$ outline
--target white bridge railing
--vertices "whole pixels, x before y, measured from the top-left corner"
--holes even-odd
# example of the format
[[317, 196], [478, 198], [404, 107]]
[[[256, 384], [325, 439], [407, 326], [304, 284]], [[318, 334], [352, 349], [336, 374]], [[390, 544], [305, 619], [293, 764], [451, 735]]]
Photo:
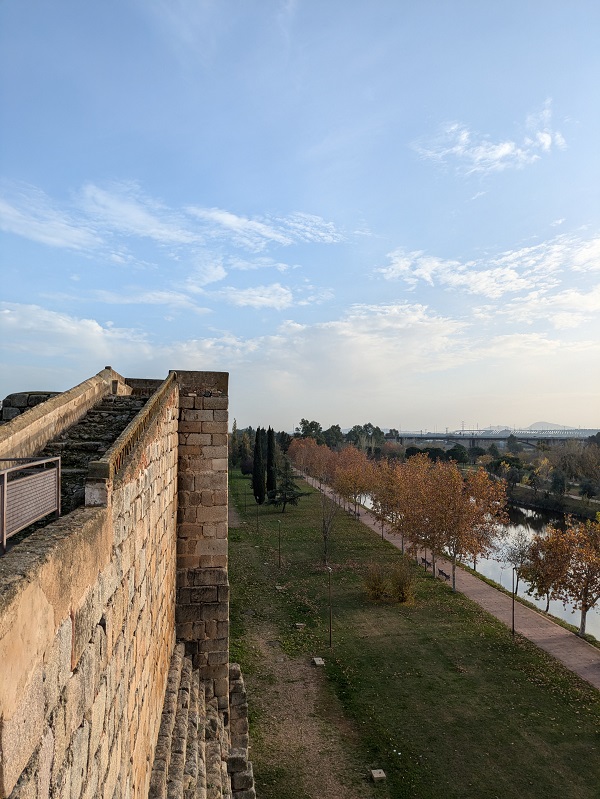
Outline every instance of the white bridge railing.
[[0, 471], [0, 542], [2, 555], [6, 552], [6, 543], [9, 538], [34, 522], [51, 513], [60, 514], [60, 495], [61, 473], [60, 456], [50, 458], [0, 459], [0, 462], [9, 462], [11, 466]]

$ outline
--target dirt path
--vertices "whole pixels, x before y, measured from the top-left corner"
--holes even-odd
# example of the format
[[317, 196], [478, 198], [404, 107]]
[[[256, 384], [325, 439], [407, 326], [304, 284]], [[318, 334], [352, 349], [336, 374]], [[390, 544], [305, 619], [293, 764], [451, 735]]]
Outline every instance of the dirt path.
[[[298, 790], [297, 795], [307, 799], [366, 799], [373, 795], [362, 767], [352, 760], [348, 750], [358, 737], [351, 723], [345, 718], [335, 697], [327, 690], [324, 672], [312, 664], [307, 656], [290, 658], [282, 649], [277, 631], [270, 623], [255, 618], [249, 608], [247, 627], [251, 630], [249, 643], [262, 666], [254, 673], [244, 675], [252, 714], [256, 719], [253, 729], [257, 737], [253, 744], [251, 731], [251, 756], [256, 771], [266, 781], [276, 782], [280, 769], [297, 776]], [[229, 505], [229, 527], [233, 529], [241, 525], [241, 519], [235, 507]]]
[[[249, 700], [259, 720], [260, 740], [254, 748], [257, 756], [255, 766], [260, 773], [263, 751], [267, 762], [282, 767], [297, 775], [302, 789], [300, 795], [309, 799], [364, 799], [372, 794], [365, 783], [364, 789], [351, 787], [348, 776], [358, 768], [350, 760], [341, 739], [355, 736], [351, 726], [346, 722], [331, 697], [325, 695], [324, 674], [304, 658], [291, 658], [282, 651], [274, 629], [263, 623], [253, 633], [253, 642], [265, 665], [265, 672], [246, 676]], [[354, 774], [354, 779], [360, 779], [363, 775]], [[327, 719], [322, 718], [325, 709]], [[250, 756], [255, 760], [253, 751]]]

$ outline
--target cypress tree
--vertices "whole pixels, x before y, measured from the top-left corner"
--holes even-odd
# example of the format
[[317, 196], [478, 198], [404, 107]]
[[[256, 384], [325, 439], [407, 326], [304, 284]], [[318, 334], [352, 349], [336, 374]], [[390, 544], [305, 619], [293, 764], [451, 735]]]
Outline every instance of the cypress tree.
[[266, 490], [269, 497], [271, 496], [271, 492], [275, 492], [277, 488], [276, 448], [275, 433], [273, 429], [269, 426], [267, 433], [267, 453], [266, 476]]
[[254, 449], [252, 479], [252, 487], [255, 500], [259, 505], [264, 503], [265, 499], [265, 468], [263, 456], [262, 437], [261, 427], [257, 428]]

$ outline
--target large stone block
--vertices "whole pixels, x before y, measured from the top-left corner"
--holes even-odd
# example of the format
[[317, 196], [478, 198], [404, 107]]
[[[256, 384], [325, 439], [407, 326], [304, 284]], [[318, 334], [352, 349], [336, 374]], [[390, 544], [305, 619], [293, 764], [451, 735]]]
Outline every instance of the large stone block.
[[214, 420], [214, 416], [215, 410], [195, 409], [193, 410], [185, 410], [181, 412], [180, 423], [181, 426], [181, 421], [192, 422], [199, 424], [203, 422], [209, 422]]
[[215, 396], [211, 397], [204, 397], [204, 408], [208, 409], [221, 410], [228, 410], [228, 397], [220, 397]]
[[42, 669], [40, 665], [33, 674], [29, 683], [22, 695], [19, 703], [10, 717], [3, 716], [0, 726], [0, 750], [2, 754], [0, 761], [0, 796], [8, 796], [18, 781], [19, 777], [44, 734], [44, 713], [45, 707]]

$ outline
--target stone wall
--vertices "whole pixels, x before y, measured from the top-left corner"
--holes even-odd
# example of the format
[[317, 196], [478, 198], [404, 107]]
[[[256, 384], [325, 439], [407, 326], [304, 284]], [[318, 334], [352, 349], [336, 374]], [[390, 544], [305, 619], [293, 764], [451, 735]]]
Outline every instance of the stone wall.
[[227, 565], [228, 529], [227, 512], [228, 494], [227, 471], [228, 375], [224, 373], [176, 372], [180, 389], [179, 438], [178, 524], [177, 591], [177, 639], [185, 642], [186, 654], [191, 656], [194, 668], [199, 669], [201, 679], [207, 686], [207, 700], [216, 695], [220, 711], [227, 712], [229, 701], [229, 590]]
[[130, 393], [131, 389], [127, 387], [124, 378], [110, 367], [106, 367], [100, 373], [71, 389], [27, 410], [15, 418], [0, 426], [0, 459], [27, 458], [39, 451], [50, 441], [76, 422], [106, 393]]
[[[14, 799], [146, 797], [170, 659], [175, 643], [175, 617], [178, 388], [175, 382], [118, 473], [111, 478], [105, 507], [79, 509], [36, 532], [0, 560], [0, 797]], [[92, 379], [80, 395], [98, 394], [106, 388], [105, 378]]]
[[11, 394], [4, 398], [1, 404], [1, 414], [0, 421], [3, 422], [9, 421], [23, 413], [29, 409], [42, 403], [57, 395], [60, 392], [22, 392]]

